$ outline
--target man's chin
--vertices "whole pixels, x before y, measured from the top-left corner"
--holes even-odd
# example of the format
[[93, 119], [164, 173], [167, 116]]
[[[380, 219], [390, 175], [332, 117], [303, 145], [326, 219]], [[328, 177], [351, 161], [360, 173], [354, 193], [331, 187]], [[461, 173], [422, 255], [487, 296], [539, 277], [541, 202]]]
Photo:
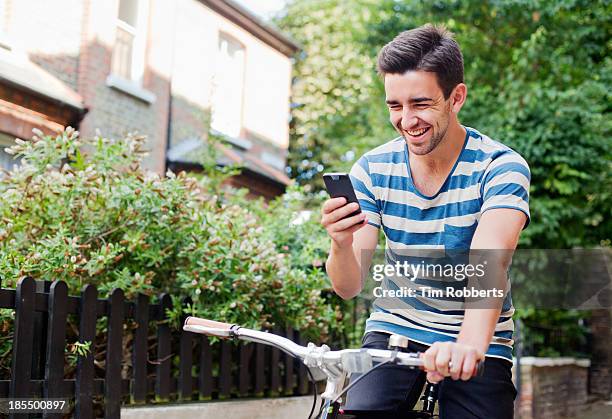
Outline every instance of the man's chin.
[[424, 155], [429, 154], [432, 150], [433, 152], [433, 147], [431, 147], [431, 142], [427, 141], [422, 143], [414, 144], [416, 143], [407, 142], [408, 146], [409, 152], [416, 155]]

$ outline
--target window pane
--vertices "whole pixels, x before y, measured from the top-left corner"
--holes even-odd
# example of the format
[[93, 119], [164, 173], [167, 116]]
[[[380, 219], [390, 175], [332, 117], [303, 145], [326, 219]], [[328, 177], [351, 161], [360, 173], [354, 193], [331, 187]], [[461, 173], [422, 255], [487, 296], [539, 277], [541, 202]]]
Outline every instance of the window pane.
[[121, 27], [117, 27], [116, 37], [112, 60], [112, 71], [113, 73], [126, 79], [131, 79], [132, 61], [134, 42], [134, 35]]
[[137, 23], [138, 9], [138, 0], [120, 0], [119, 5], [119, 16], [118, 14], [119, 19], [128, 24], [135, 27]]
[[15, 158], [14, 156], [7, 153], [3, 150], [15, 144], [14, 138], [4, 133], [0, 133], [0, 168], [7, 170], [11, 170], [12, 168], [20, 163], [21, 158]]
[[211, 126], [216, 130], [233, 137], [237, 137], [240, 135], [242, 119], [243, 96], [244, 84], [244, 47], [238, 42], [229, 37], [220, 34], [219, 49], [216, 61], [216, 71], [213, 89], [212, 118]]

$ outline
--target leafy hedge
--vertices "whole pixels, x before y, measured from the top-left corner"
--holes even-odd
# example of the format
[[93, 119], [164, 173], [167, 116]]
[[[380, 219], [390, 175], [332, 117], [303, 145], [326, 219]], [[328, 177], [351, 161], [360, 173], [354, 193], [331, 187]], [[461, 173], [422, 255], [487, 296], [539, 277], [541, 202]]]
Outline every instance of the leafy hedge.
[[[185, 311], [195, 315], [232, 322], [255, 328], [267, 328], [273, 325], [292, 326], [315, 338], [323, 338], [342, 327], [340, 310], [333, 301], [321, 297], [321, 291], [329, 286], [322, 271], [299, 259], [322, 258], [326, 253], [325, 243], [313, 244], [309, 231], [318, 226], [314, 219], [302, 224], [290, 224], [299, 208], [299, 199], [282, 199], [271, 204], [273, 216], [261, 201], [248, 202], [243, 195], [220, 188], [218, 179], [207, 177], [200, 179], [170, 172], [164, 177], [142, 170], [143, 137], [133, 136], [118, 140], [103, 138], [83, 139], [71, 128], [56, 137], [37, 135], [29, 141], [17, 140], [17, 145], [6, 150], [22, 158], [22, 165], [0, 175], [0, 279], [3, 287], [14, 287], [19, 278], [26, 275], [39, 279], [67, 281], [70, 293], [78, 293], [84, 284], [96, 284], [102, 295], [116, 287], [123, 289], [128, 297], [136, 293], [155, 295], [166, 291], [173, 296], [176, 307], [171, 314], [175, 320]], [[10, 331], [11, 312], [0, 311], [0, 329]], [[10, 336], [6, 335], [0, 346], [0, 356], [6, 361]], [[192, 297], [193, 306], [183, 308], [179, 302], [186, 296]]]

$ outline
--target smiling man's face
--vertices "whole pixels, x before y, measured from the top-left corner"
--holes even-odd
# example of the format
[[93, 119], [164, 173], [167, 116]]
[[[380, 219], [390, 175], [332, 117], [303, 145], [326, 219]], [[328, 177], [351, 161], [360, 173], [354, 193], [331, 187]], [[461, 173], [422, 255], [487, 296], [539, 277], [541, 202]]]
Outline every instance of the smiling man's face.
[[452, 113], [451, 94], [448, 100], [444, 99], [443, 92], [439, 85], [435, 74], [431, 72], [419, 71], [409, 71], [403, 74], [386, 74], [384, 82], [386, 95], [386, 100], [390, 114], [390, 121], [398, 132], [407, 142], [410, 152], [420, 156], [430, 153], [445, 139]]

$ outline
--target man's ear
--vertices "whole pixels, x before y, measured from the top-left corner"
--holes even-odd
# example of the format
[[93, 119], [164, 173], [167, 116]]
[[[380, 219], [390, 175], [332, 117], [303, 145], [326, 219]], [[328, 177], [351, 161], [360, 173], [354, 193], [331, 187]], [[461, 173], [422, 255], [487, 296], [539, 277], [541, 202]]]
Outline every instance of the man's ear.
[[464, 83], [460, 83], [452, 90], [450, 97], [451, 108], [454, 114], [458, 114], [464, 103], [467, 97], [467, 87]]

